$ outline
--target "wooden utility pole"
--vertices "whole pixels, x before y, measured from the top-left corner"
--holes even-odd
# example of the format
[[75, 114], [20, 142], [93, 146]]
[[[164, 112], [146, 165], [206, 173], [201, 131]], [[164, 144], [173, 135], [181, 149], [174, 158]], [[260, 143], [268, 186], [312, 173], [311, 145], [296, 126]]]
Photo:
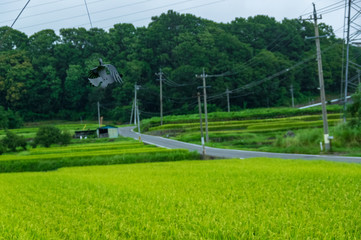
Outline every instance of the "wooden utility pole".
[[323, 74], [322, 59], [321, 55], [319, 30], [317, 20], [318, 18], [315, 5], [313, 2], [313, 9], [314, 7], [313, 16], [315, 31], [315, 39], [317, 51], [318, 70], [320, 89], [321, 100], [322, 106], [322, 114], [323, 122], [324, 136], [325, 150], [328, 151], [330, 150], [330, 145], [328, 128], [327, 115], [326, 103], [325, 96], [325, 92]]
[[226, 89], [227, 99], [227, 109], [229, 113], [230, 111], [230, 99], [229, 94], [233, 92], [231, 90], [230, 92], [228, 88]]
[[161, 69], [160, 67], [160, 72], [155, 75], [159, 76], [160, 86], [160, 125], [163, 125], [163, 104], [162, 97], [163, 99], [162, 89], [163, 73]]
[[139, 110], [137, 100], [137, 92], [140, 88], [140, 85], [135, 84], [134, 87], [135, 87], [134, 92], [135, 96], [134, 94], [134, 103], [133, 107], [134, 111], [134, 125], [137, 125], [137, 121], [139, 121], [138, 118]]
[[132, 108], [131, 113], [130, 120], [129, 124], [133, 123], [132, 122], [134, 110], [134, 105], [135, 101], [133, 100], [132, 104]]
[[[138, 130], [139, 135], [140, 133], [140, 114], [138, 104], [137, 107], [137, 118]], [[140, 141], [140, 136], [139, 139]]]
[[198, 104], [199, 114], [200, 120], [200, 124], [201, 138], [202, 150], [203, 160], [205, 157], [205, 149], [204, 136], [203, 131], [202, 114], [201, 105], [200, 94], [201, 93], [197, 92]]
[[204, 102], [204, 106], [205, 122], [205, 126], [206, 138], [206, 142], [209, 142], [208, 130], [208, 126], [207, 107], [207, 101], [206, 84], [206, 78], [209, 77], [205, 74], [205, 70], [203, 67], [203, 73], [200, 75], [196, 75], [196, 77], [201, 78], [202, 78], [203, 82], [203, 86]]
[[97, 105], [98, 115], [99, 129], [101, 127], [100, 116], [100, 104], [98, 100]]
[[203, 85], [204, 103], [205, 121], [205, 126], [206, 138], [206, 142], [209, 142], [208, 129], [208, 120], [207, 107], [207, 103], [206, 82], [206, 78], [213, 77], [223, 77], [224, 75], [225, 74], [213, 75], [209, 75], [205, 74], [205, 70], [203, 67], [203, 73], [200, 75], [196, 75], [197, 78], [201, 78], [203, 81]]
[[134, 125], [137, 125], [137, 86], [135, 83], [134, 88], [135, 86], [134, 93], [135, 93], [134, 100]]
[[290, 89], [292, 101], [292, 108], [294, 108], [294, 90], [293, 85], [292, 83]]
[[346, 113], [347, 103], [348, 85], [349, 67], [349, 57], [350, 39], [350, 34], [351, 16], [351, 8], [352, 0], [349, 0], [348, 3], [348, 10], [347, 27], [346, 46], [346, 62], [345, 73], [345, 77], [344, 102], [344, 113], [345, 111], [344, 118], [344, 122], [346, 122]]

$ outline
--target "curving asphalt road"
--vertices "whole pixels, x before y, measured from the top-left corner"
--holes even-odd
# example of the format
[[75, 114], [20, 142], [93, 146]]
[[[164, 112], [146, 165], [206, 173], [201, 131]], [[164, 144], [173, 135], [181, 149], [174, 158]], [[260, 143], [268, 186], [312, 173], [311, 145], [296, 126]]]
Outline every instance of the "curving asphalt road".
[[[318, 155], [296, 154], [274, 153], [265, 152], [247, 151], [240, 150], [224, 149], [209, 147], [205, 147], [206, 155], [222, 158], [240, 158], [240, 159], [256, 157], [266, 157], [271, 158], [292, 159], [315, 160], [325, 160], [339, 162], [357, 163], [361, 163], [361, 157], [350, 157], [327, 155]], [[196, 151], [202, 154], [202, 146], [200, 145], [187, 143], [170, 139], [133, 132], [134, 126], [132, 127], [128, 127], [118, 128], [119, 134], [125, 137], [133, 138], [138, 140], [140, 136], [142, 142], [160, 147], [171, 149], [187, 149], [191, 151]]]

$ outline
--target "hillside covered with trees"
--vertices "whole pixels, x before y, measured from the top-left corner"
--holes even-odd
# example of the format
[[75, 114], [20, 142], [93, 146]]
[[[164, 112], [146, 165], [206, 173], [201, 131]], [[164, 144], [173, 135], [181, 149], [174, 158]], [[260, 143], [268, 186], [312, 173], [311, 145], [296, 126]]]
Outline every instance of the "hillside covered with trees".
[[[290, 106], [291, 102], [290, 86], [293, 85], [296, 102], [305, 102], [310, 98], [319, 94], [315, 44], [313, 40], [305, 40], [305, 36], [314, 36], [313, 22], [284, 19], [281, 23], [268, 16], [257, 16], [246, 19], [238, 18], [227, 24], [214, 22], [191, 15], [170, 11], [154, 18], [148, 27], [135, 27], [131, 24], [117, 24], [108, 31], [96, 28], [88, 30], [83, 28], [61, 29], [59, 34], [49, 29], [43, 30], [30, 36], [8, 27], [0, 27], [0, 105], [3, 112], [10, 111], [19, 115], [26, 121], [60, 118], [68, 120], [91, 119], [97, 116], [96, 104], [100, 101], [105, 119], [125, 122], [129, 121], [134, 92], [134, 84], [142, 85], [138, 95], [142, 119], [159, 115], [159, 82], [155, 74], [161, 67], [166, 79], [163, 84], [164, 106], [165, 115], [195, 113], [197, 109], [197, 88], [203, 82], [194, 75], [201, 74], [204, 67], [207, 74], [224, 74], [216, 78], [208, 78], [209, 111], [226, 110], [227, 106], [225, 91], [237, 89], [230, 96], [233, 110], [261, 107]], [[322, 38], [321, 43], [326, 92], [339, 94], [341, 85], [343, 40], [336, 38], [331, 27], [320, 23], [320, 35], [328, 35], [328, 38]], [[120, 86], [115, 84], [105, 89], [99, 89], [92, 86], [87, 79], [87, 72], [98, 65], [99, 57], [105, 62], [113, 64], [123, 76], [124, 83]], [[350, 58], [361, 66], [360, 49], [352, 47]]]

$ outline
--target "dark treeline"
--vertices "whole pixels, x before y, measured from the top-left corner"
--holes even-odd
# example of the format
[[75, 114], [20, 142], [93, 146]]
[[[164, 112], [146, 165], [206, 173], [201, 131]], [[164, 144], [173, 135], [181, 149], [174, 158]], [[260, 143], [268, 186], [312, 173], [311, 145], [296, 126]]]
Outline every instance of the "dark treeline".
[[[284, 19], [281, 23], [268, 16], [251, 17], [247, 19], [239, 18], [227, 24], [217, 23], [188, 14], [181, 14], [171, 11], [154, 18], [148, 27], [135, 28], [132, 24], [117, 24], [107, 32], [102, 29], [94, 28], [87, 30], [83, 28], [61, 29], [58, 36], [53, 30], [43, 30], [30, 36], [8, 27], [0, 27], [0, 105], [3, 109], [19, 113], [27, 121], [58, 118], [70, 120], [93, 119], [97, 116], [96, 103], [100, 101], [102, 114], [107, 120], [129, 121], [135, 83], [142, 86], [138, 93], [142, 119], [159, 115], [159, 83], [155, 74], [161, 67], [165, 74], [164, 91], [164, 114], [173, 114], [196, 113], [196, 100], [197, 87], [203, 82], [194, 75], [201, 74], [204, 67], [207, 74], [227, 73], [220, 77], [207, 79], [209, 99], [209, 111], [227, 110], [225, 90], [241, 89], [230, 95], [233, 110], [245, 108], [283, 106], [290, 106], [291, 102], [290, 86], [293, 85], [296, 102], [305, 101], [312, 96], [318, 96], [318, 80], [315, 44], [313, 40], [305, 40], [305, 36], [314, 36], [313, 22]], [[324, 77], [327, 93], [339, 93], [341, 84], [343, 40], [336, 38], [330, 26], [320, 24], [320, 35], [330, 35], [320, 41], [323, 54]], [[124, 83], [120, 85], [114, 84], [105, 89], [98, 89], [90, 85], [87, 76], [87, 71], [97, 65], [100, 57], [104, 62], [113, 64], [123, 76]], [[287, 68], [291, 70], [279, 76], [252, 87], [247, 87], [249, 83], [260, 81]], [[360, 65], [360, 49], [352, 48], [351, 59]]]

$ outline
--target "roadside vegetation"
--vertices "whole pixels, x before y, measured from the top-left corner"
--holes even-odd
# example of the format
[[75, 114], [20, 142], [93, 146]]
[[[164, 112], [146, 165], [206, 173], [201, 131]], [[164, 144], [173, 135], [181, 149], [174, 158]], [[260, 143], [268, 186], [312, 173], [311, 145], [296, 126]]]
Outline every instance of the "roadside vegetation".
[[[323, 122], [320, 108], [311, 108], [302, 110], [290, 108], [273, 108], [269, 109], [253, 109], [237, 112], [221, 112], [211, 113], [208, 115], [209, 143], [205, 144], [209, 146], [248, 150], [294, 153], [317, 154], [321, 152], [320, 142], [323, 142]], [[359, 125], [353, 123], [360, 123], [355, 118], [347, 124], [343, 124], [341, 110], [339, 105], [328, 106], [328, 122], [330, 135], [334, 137], [332, 144], [332, 152], [337, 154], [352, 155], [356, 156], [361, 155], [361, 130]], [[199, 115], [195, 115], [168, 116], [164, 118], [164, 124], [160, 127], [159, 118], [153, 118], [143, 121], [143, 130], [150, 134], [172, 138], [177, 140], [200, 144], [201, 135], [200, 130]], [[205, 128], [204, 123], [204, 115], [203, 118], [203, 128]]]

